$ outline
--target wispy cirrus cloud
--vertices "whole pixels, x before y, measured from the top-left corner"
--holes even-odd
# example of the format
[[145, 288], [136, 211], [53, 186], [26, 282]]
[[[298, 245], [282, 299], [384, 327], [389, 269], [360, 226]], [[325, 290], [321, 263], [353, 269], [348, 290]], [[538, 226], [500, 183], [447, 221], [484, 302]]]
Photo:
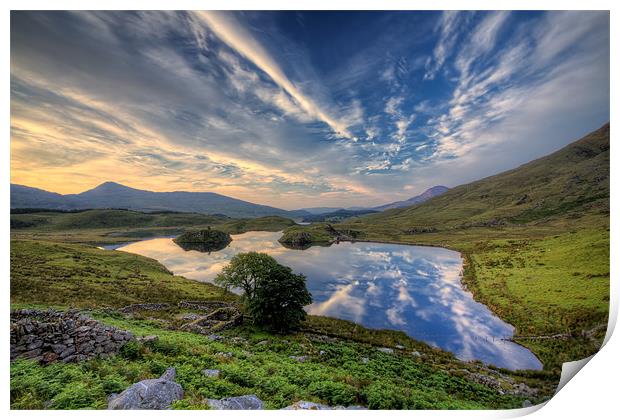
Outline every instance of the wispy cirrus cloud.
[[[310, 96], [306, 94], [289, 79], [271, 56], [259, 42], [230, 14], [208, 11], [192, 12], [201, 21], [207, 24], [210, 29], [224, 42], [237, 52], [249, 60], [257, 67], [264, 72], [280, 87], [290, 96], [297, 106], [307, 113], [309, 117], [322, 121], [330, 127], [337, 135], [349, 138], [353, 137], [346, 123], [327, 112], [324, 107], [316, 103]], [[281, 105], [286, 99], [280, 98]]]

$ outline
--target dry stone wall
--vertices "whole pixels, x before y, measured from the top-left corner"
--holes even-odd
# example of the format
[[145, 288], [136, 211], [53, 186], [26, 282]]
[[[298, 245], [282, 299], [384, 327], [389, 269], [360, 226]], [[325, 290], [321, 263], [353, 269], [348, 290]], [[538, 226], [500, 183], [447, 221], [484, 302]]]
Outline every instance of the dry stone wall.
[[46, 363], [57, 361], [67, 362], [82, 361], [96, 357], [106, 357], [117, 353], [122, 346], [133, 339], [133, 335], [127, 331], [104, 325], [88, 316], [75, 311], [62, 312], [51, 310], [41, 310], [24, 309], [11, 312], [10, 355], [11, 361], [20, 358], [34, 359]]

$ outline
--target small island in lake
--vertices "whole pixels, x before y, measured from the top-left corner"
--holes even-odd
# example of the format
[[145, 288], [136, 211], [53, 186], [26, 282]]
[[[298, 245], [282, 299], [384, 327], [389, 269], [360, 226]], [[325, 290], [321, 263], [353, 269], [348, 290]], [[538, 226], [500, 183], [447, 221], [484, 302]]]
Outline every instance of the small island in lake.
[[225, 248], [232, 240], [231, 236], [225, 232], [209, 228], [206, 229], [186, 232], [172, 240], [186, 251], [194, 250], [201, 252], [209, 252], [218, 251]]

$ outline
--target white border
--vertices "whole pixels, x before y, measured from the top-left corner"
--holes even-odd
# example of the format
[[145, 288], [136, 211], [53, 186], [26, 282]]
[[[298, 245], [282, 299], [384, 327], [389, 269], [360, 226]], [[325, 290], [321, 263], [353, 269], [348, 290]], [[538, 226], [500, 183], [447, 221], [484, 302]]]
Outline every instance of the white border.
[[[10, 0], [3, 3], [8, 6], [2, 15], [2, 35], [3, 41], [2, 68], [4, 75], [2, 110], [5, 116], [3, 127], [4, 138], [0, 171], [0, 198], [4, 212], [0, 220], [0, 228], [6, 235], [0, 245], [1, 276], [5, 303], [3, 314], [7, 327], [9, 296], [9, 201], [10, 167], [9, 153], [10, 99], [10, 9], [21, 10], [32, 9], [55, 10], [72, 9], [117, 10], [123, 9], [178, 10], [287, 10], [354, 9], [371, 10], [451, 10], [455, 9], [484, 10], [502, 9], [513, 10], [611, 10], [611, 75], [619, 73], [616, 50], [618, 37], [617, 2], [599, 0], [579, 1], [523, 0], [519, 1], [447, 0], [420, 1], [394, 0], [373, 1], [365, 0], [299, 0], [295, 1], [271, 0], [256, 1], [244, 0], [214, 0], [210, 1], [180, 0], [173, 1], [92, 0], [87, 2], [75, 0], [58, 1]], [[192, 411], [164, 412], [115, 412], [114, 417], [138, 419], [155, 418], [207, 418], [228, 419], [249, 417], [277, 419], [291, 416], [306, 417], [322, 416], [341, 419], [362, 418], [383, 418], [388, 415], [395, 418], [427, 418], [452, 419], [511, 418], [534, 412], [528, 417], [533, 419], [584, 418], [602, 419], [611, 417], [611, 413], [617, 413], [618, 404], [617, 387], [620, 347], [618, 338], [608, 334], [608, 341], [604, 347], [578, 374], [576, 379], [569, 381], [564, 388], [541, 409], [536, 408], [506, 411], [392, 411], [388, 413], [375, 411], [303, 412], [224, 412]], [[3, 328], [2, 363], [2, 378], [0, 394], [3, 409], [13, 418], [34, 418], [67, 419], [87, 417], [106, 419], [111, 416], [111, 412], [58, 411], [9, 411], [9, 328]], [[611, 266], [612, 289], [611, 293], [610, 332], [615, 324], [618, 312], [617, 262], [620, 256], [616, 242], [616, 232], [612, 229]], [[611, 102], [611, 120], [620, 121], [617, 117], [618, 107]], [[617, 97], [617, 84], [611, 77], [611, 98]], [[616, 210], [617, 193], [612, 192], [611, 207]], [[616, 178], [612, 163], [611, 184], [613, 192]], [[612, 162], [616, 162], [616, 148], [611, 147]], [[613, 211], [611, 224], [615, 226]]]

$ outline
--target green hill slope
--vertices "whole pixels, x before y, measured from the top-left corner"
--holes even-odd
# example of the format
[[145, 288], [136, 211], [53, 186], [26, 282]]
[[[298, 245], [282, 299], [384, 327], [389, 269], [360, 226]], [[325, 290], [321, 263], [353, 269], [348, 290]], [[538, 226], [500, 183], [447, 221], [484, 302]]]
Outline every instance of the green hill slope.
[[563, 217], [578, 217], [584, 213], [609, 213], [609, 123], [598, 130], [554, 153], [506, 172], [454, 188], [439, 196], [418, 205], [402, 209], [389, 210], [382, 213], [365, 217], [364, 223], [382, 223], [401, 227], [432, 226], [439, 228], [466, 226], [490, 226], [514, 223], [525, 223]]

